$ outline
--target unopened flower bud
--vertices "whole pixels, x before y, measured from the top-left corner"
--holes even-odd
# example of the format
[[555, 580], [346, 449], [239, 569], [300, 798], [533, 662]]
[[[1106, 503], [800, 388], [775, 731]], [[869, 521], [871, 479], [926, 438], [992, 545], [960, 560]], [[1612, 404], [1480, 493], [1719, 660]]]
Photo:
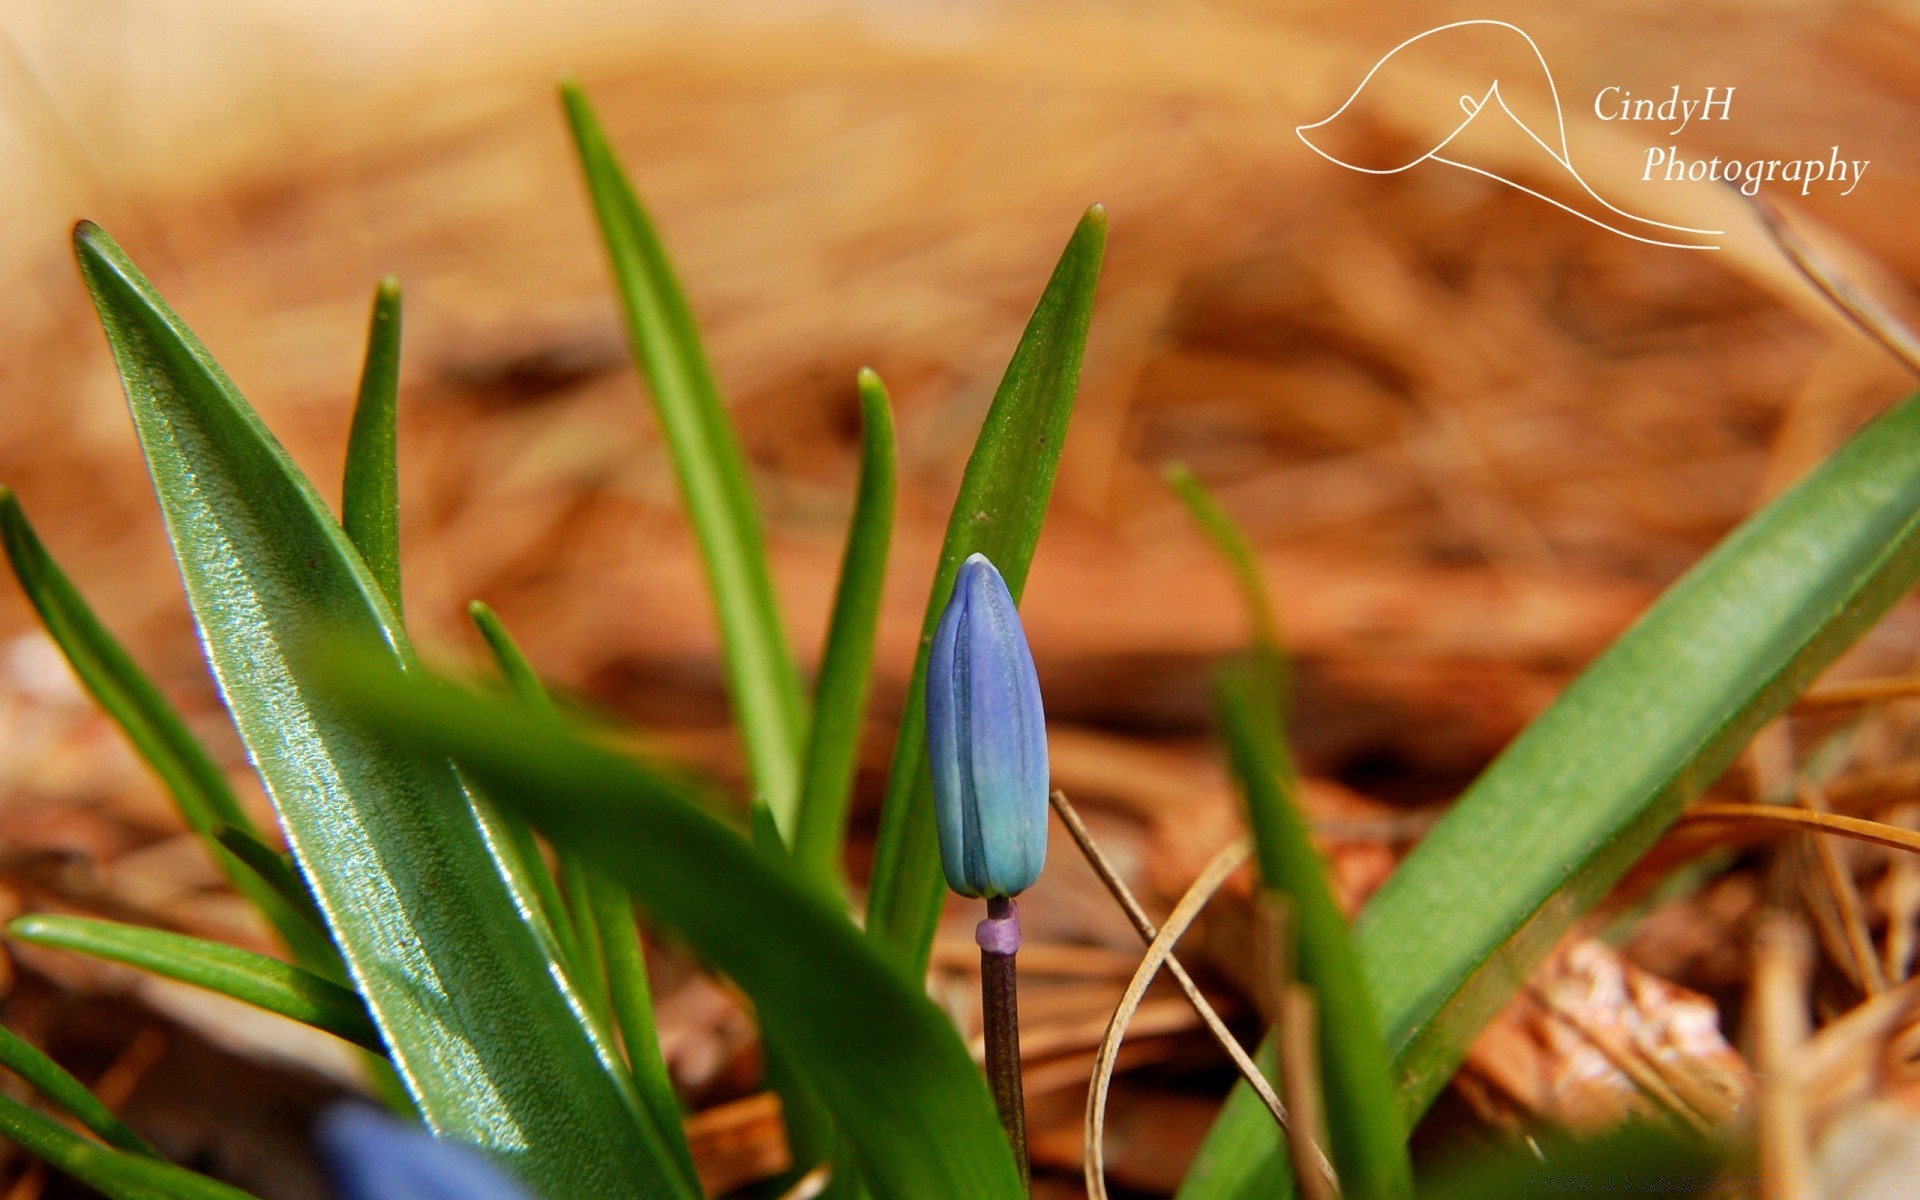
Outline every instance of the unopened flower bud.
[[1049, 770], [1044, 718], [1037, 674], [1013, 598], [999, 572], [985, 556], [974, 553], [962, 566], [934, 637], [926, 675], [928, 739], [940, 846], [945, 875], [952, 890], [970, 897], [1014, 896], [1033, 884], [1042, 869], [1046, 850]]

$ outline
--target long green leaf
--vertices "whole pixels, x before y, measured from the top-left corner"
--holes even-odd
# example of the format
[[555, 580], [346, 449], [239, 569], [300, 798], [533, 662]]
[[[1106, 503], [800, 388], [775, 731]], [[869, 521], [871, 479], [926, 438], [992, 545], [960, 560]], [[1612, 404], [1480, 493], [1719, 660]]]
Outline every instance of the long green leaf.
[[637, 1092], [691, 1185], [698, 1186], [698, 1174], [684, 1131], [684, 1118], [660, 1045], [644, 951], [628, 890], [603, 870], [596, 870], [588, 877], [589, 897], [611, 995], [613, 1010], [632, 1069]]
[[289, 654], [324, 633], [380, 644], [396, 665], [412, 660], [396, 615], [327, 507], [213, 360], [104, 231], [84, 223], [76, 231], [76, 252], [116, 357], [195, 618], [229, 709], [281, 816], [295, 854], [399, 1069], [430, 1126], [505, 1158], [538, 1194], [577, 1200], [686, 1195], [610, 1046], [581, 1016], [548, 936], [521, 915], [535, 903], [530, 884], [514, 871], [506, 837], [445, 764], [424, 765], [365, 717], [310, 689]]
[[390, 275], [380, 283], [373, 303], [366, 354], [348, 442], [342, 493], [342, 526], [397, 616], [402, 612], [397, 449], [397, 401], [400, 360], [401, 296], [398, 280]]
[[693, 313], [655, 229], [621, 167], [584, 93], [571, 81], [563, 87], [563, 101], [627, 317], [635, 354], [646, 377], [689, 515], [702, 548], [722, 634], [731, 695], [757, 792], [789, 846], [797, 825], [806, 712], [799, 672], [778, 610], [758, 511], [752, 495], [743, 456], [696, 327]]
[[9, 1097], [0, 1096], [0, 1134], [61, 1171], [113, 1200], [256, 1200], [248, 1193], [163, 1161], [102, 1146], [86, 1139]]
[[[325, 920], [291, 857], [272, 848], [247, 831], [233, 825], [220, 825], [213, 833], [218, 843], [276, 892], [321, 937], [325, 937]], [[337, 969], [341, 965], [336, 954], [330, 965]]]
[[846, 828], [871, 682], [874, 650], [894, 514], [897, 470], [893, 426], [888, 397], [877, 374], [864, 368], [857, 379], [862, 417], [862, 454], [859, 484], [816, 690], [794, 856], [802, 871], [834, 895], [843, 894], [842, 860]]
[[1657, 1125], [1631, 1124], [1592, 1140], [1578, 1143], [1548, 1136], [1523, 1149], [1512, 1148], [1471, 1161], [1451, 1164], [1421, 1182], [1420, 1200], [1682, 1200], [1721, 1193], [1713, 1186], [1723, 1167], [1715, 1148]]
[[206, 840], [211, 854], [238, 891], [257, 907], [301, 961], [319, 971], [337, 965], [338, 957], [329, 939], [217, 843], [217, 828], [230, 825], [257, 837], [257, 830], [240, 805], [224, 775], [165, 696], [99, 620], [39, 538], [11, 489], [0, 488], [0, 534], [16, 579], [80, 681], [167, 787], [184, 822]]
[[[1482, 775], [1373, 899], [1356, 923], [1355, 936], [1394, 1056], [1404, 1115], [1417, 1117], [1452, 1074], [1472, 1037], [1576, 919], [1591, 907], [1734, 758], [1755, 730], [1774, 716], [1920, 579], [1920, 399], [1910, 399], [1879, 418], [1790, 491], [1744, 524], [1672, 588]], [[1184, 1200], [1278, 1195], [1280, 1140], [1255, 1097], [1240, 1088], [1229, 1101], [1180, 1193]]]
[[274, 958], [213, 941], [160, 930], [74, 916], [34, 915], [16, 919], [7, 927], [10, 936], [32, 944], [71, 951], [133, 967], [219, 993], [322, 1030], [378, 1053], [386, 1048], [359, 995], [317, 975]]
[[984, 1082], [946, 1015], [888, 963], [833, 904], [786, 863], [757, 850], [659, 774], [526, 715], [525, 710], [386, 668], [338, 668], [344, 696], [430, 755], [450, 755], [500, 802], [516, 808], [557, 843], [615, 873], [654, 920], [675, 931], [712, 967], [732, 977], [752, 1000], [769, 1040], [779, 1044], [832, 1112], [876, 1194], [889, 1200], [1011, 1200], [1022, 1195], [1020, 1179]]
[[[558, 945], [563, 962], [578, 973], [583, 953], [568, 909], [554, 875], [530, 829], [518, 819], [502, 819], [538, 900], [539, 910]], [[468, 607], [469, 616], [491, 652], [500, 671], [517, 696], [537, 706], [550, 705], [543, 685], [513, 638], [490, 607], [476, 599]]]
[[[684, 1121], [660, 1046], [642, 944], [627, 891], [605, 873], [569, 854], [565, 859], [572, 902], [571, 937], [575, 938], [577, 976], [597, 1014], [604, 996], [607, 1016], [617, 1023], [640, 1101], [691, 1189], [699, 1190], [698, 1174], [685, 1135]], [[476, 600], [468, 609], [514, 694], [536, 712], [556, 720], [559, 714], [540, 678], [512, 635], [490, 608]], [[568, 913], [556, 892], [548, 915], [566, 924]], [[515, 816], [513, 823], [532, 846], [532, 831]]]
[[0, 1065], [17, 1074], [110, 1145], [122, 1150], [151, 1157], [158, 1157], [151, 1145], [130, 1128], [84, 1085], [44, 1053], [11, 1030], [0, 1025]]
[[916, 980], [925, 974], [946, 884], [940, 870], [926, 747], [925, 672], [932, 636], [961, 564], [973, 553], [984, 553], [999, 569], [1016, 601], [1021, 594], [1049, 501], [1076, 392], [1106, 235], [1105, 211], [1096, 204], [1081, 218], [1036, 306], [1000, 384], [970, 458], [951, 514], [932, 588], [885, 793], [867, 914], [867, 931]]
[[1166, 466], [1163, 477], [1228, 563], [1240, 588], [1253, 630], [1255, 645], [1278, 651], [1282, 645], [1277, 618], [1252, 543], [1238, 524], [1185, 463], [1173, 462]]
[[1262, 666], [1249, 662], [1224, 669], [1218, 683], [1222, 721], [1234, 772], [1244, 793], [1263, 885], [1285, 892], [1291, 903], [1300, 976], [1318, 997], [1320, 1058], [1332, 1155], [1344, 1195], [1355, 1200], [1412, 1200], [1413, 1173], [1379, 1019], [1341, 912], [1326, 879], [1324, 866], [1286, 781], [1293, 777], [1277, 745], [1278, 714], [1273, 710], [1269, 678]]

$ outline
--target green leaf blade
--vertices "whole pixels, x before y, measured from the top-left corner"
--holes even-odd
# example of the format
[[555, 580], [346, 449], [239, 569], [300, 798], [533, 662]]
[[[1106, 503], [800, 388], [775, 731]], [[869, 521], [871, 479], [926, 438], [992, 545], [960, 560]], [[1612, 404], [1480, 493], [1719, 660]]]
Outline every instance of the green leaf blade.
[[1412, 1200], [1413, 1172], [1379, 1017], [1344, 919], [1289, 785], [1292, 770], [1277, 745], [1278, 714], [1273, 709], [1269, 677], [1256, 662], [1223, 671], [1218, 684], [1222, 719], [1233, 769], [1244, 793], [1263, 885], [1283, 891], [1291, 901], [1296, 951], [1302, 980], [1313, 989], [1318, 1002], [1320, 1058], [1332, 1155], [1344, 1194], [1356, 1200]]
[[338, 962], [331, 942], [269, 886], [217, 844], [218, 829], [230, 826], [258, 839], [257, 829], [240, 805], [224, 775], [175, 708], [94, 613], [34, 530], [14, 492], [0, 487], [0, 536], [19, 585], [83, 686], [113, 720], [166, 787], [185, 824], [205, 839], [218, 865], [240, 893], [258, 909], [302, 962], [319, 970]]
[[324, 1031], [379, 1054], [387, 1048], [358, 995], [315, 974], [273, 958], [214, 941], [158, 930], [87, 918], [56, 915], [34, 915], [16, 919], [8, 927], [9, 935], [21, 941], [119, 963], [222, 994]]
[[76, 253], [117, 360], [190, 600], [221, 690], [278, 810], [296, 855], [411, 1094], [434, 1129], [496, 1153], [542, 1195], [608, 1199], [685, 1196], [609, 1045], [583, 1020], [548, 937], [522, 917], [534, 893], [500, 849], [506, 837], [468, 797], [449, 766], [424, 766], [374, 725], [311, 688], [293, 662], [294, 650], [326, 635], [377, 645], [398, 665], [412, 659], [397, 617], [329, 510], [213, 360], [104, 231], [84, 223], [76, 232]]
[[[1588, 910], [1737, 755], [1743, 744], [1920, 579], [1920, 399], [1909, 399], [1878, 418], [1790, 491], [1737, 529], [1673, 587], [1494, 762], [1374, 897], [1356, 923], [1355, 935], [1395, 1058], [1403, 1115], [1416, 1118], [1450, 1077], [1470, 1040], [1578, 916]], [[1182, 1200], [1218, 1200], [1268, 1195], [1280, 1140], [1256, 1098], [1236, 1088], [1180, 1193]]]
[[874, 371], [862, 369], [858, 383], [862, 420], [862, 460], [858, 489], [816, 690], [794, 854], [801, 870], [831, 894], [843, 895], [842, 861], [846, 829], [872, 677], [872, 666], [896, 500], [897, 466], [893, 424], [887, 392]]
[[373, 303], [366, 354], [348, 441], [342, 493], [342, 526], [396, 614], [402, 613], [397, 446], [397, 407], [400, 360], [401, 296], [398, 280], [390, 276], [380, 283]]
[[0, 1025], [0, 1065], [19, 1076], [110, 1145], [122, 1151], [157, 1158], [157, 1151], [117, 1116], [89, 1089], [44, 1053], [11, 1030]]
[[749, 485], [745, 461], [700, 338], [691, 307], [651, 221], [615, 155], [582, 89], [570, 82], [562, 88], [563, 101], [628, 321], [630, 337], [669, 447], [684, 502], [703, 553], [722, 634], [730, 693], [757, 792], [789, 846], [797, 824], [807, 712], [798, 669], [777, 605], [759, 513]]
[[86, 1139], [8, 1096], [0, 1096], [0, 1135], [113, 1200], [256, 1200], [249, 1193], [165, 1162], [103, 1146]]
[[1106, 236], [1105, 211], [1096, 204], [1081, 218], [1036, 306], [1000, 384], [968, 463], [950, 518], [929, 600], [886, 789], [867, 914], [868, 933], [916, 980], [925, 975], [945, 887], [940, 866], [926, 753], [925, 674], [931, 638], [961, 565], [971, 553], [983, 553], [996, 565], [1016, 600], [1021, 595], [1046, 512], [1076, 393]]
[[617, 875], [652, 918], [679, 934], [704, 961], [733, 978], [753, 1001], [770, 1041], [780, 1045], [833, 1113], [876, 1196], [889, 1200], [1013, 1200], [1022, 1195], [1020, 1179], [982, 1077], [948, 1018], [871, 946], [845, 917], [785, 862], [765, 855], [658, 774], [499, 703], [387, 669], [342, 670], [341, 685], [356, 701], [430, 754], [451, 755], [501, 802], [518, 809], [557, 843]]

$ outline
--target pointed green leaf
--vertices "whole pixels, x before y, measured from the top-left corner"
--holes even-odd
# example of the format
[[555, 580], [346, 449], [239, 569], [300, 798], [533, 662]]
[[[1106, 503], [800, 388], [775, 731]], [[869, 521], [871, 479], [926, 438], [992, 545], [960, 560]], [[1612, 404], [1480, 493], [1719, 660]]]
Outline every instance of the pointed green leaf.
[[[577, 980], [583, 952], [570, 912], [553, 873], [531, 830], [521, 821], [503, 814], [500, 820], [512, 842], [513, 848], [537, 897], [539, 911], [558, 946], [563, 963], [573, 970]], [[468, 614], [488, 646], [502, 674], [517, 696], [537, 707], [551, 709], [544, 687], [519, 647], [491, 608], [477, 599], [469, 603]]]
[[83, 1084], [41, 1051], [7, 1028], [0, 1026], [0, 1065], [17, 1074], [110, 1145], [122, 1150], [150, 1157], [157, 1157], [153, 1148], [118, 1117]]
[[621, 167], [583, 91], [570, 81], [563, 88], [563, 101], [628, 320], [630, 336], [670, 450], [684, 501], [702, 549], [722, 634], [731, 696], [759, 803], [765, 803], [789, 845], [797, 823], [806, 714], [800, 678], [777, 606], [758, 509], [752, 496], [744, 458], [696, 327], [693, 313], [655, 229]]
[[16, 919], [7, 927], [10, 936], [32, 944], [71, 951], [133, 967], [219, 993], [322, 1030], [378, 1053], [386, 1048], [359, 995], [317, 975], [274, 958], [213, 941], [165, 931], [88, 918], [57, 915], [34, 915]]
[[118, 364], [195, 617], [229, 709], [282, 818], [291, 846], [408, 1087], [430, 1126], [505, 1158], [539, 1194], [582, 1200], [685, 1195], [610, 1046], [584, 1021], [545, 930], [521, 916], [535, 903], [530, 883], [514, 871], [506, 837], [446, 765], [424, 765], [368, 720], [311, 689], [288, 655], [324, 631], [381, 645], [396, 665], [412, 658], [396, 615], [328, 509], [211, 357], [105, 233], [87, 223], [76, 230], [76, 252]]
[[163, 1161], [98, 1145], [9, 1097], [0, 1096], [0, 1135], [112, 1200], [256, 1200], [246, 1192]]
[[444, 684], [364, 664], [338, 668], [344, 694], [398, 735], [416, 739], [428, 755], [449, 754], [494, 797], [523, 813], [557, 843], [617, 875], [653, 920], [676, 932], [706, 963], [732, 977], [752, 1000], [769, 1041], [779, 1044], [825, 1103], [854, 1149], [870, 1186], [884, 1200], [1014, 1200], [1022, 1195], [1020, 1179], [982, 1076], [946, 1015], [880, 956], [839, 910], [783, 860], [767, 856], [686, 796], [663, 775], [527, 716], [521, 707], [488, 701]]
[[[293, 911], [297, 912], [318, 936], [326, 938], [325, 920], [291, 857], [269, 846], [247, 831], [231, 825], [220, 825], [214, 829], [215, 840], [279, 895]], [[336, 955], [331, 964], [338, 968], [339, 963]]]
[[615, 1014], [640, 1098], [673, 1153], [690, 1185], [698, 1187], [698, 1173], [685, 1135], [684, 1118], [660, 1044], [644, 950], [627, 889], [601, 869], [588, 876], [589, 896]]
[[1096, 205], [1082, 217], [1060, 258], [1005, 372], [963, 475], [930, 593], [920, 642], [886, 788], [867, 913], [868, 932], [914, 980], [924, 976], [946, 887], [939, 860], [926, 748], [925, 679], [928, 649], [961, 564], [974, 552], [985, 554], [997, 567], [1017, 601], [1022, 591], [1049, 501], [1076, 393], [1106, 234], [1105, 210]]
[[39, 538], [11, 490], [0, 487], [0, 535], [17, 580], [76, 675], [103, 710], [118, 724], [140, 755], [162, 780], [187, 826], [207, 839], [212, 855], [239, 892], [256, 906], [303, 963], [320, 970], [338, 962], [333, 946], [274, 891], [216, 844], [216, 827], [230, 826], [258, 836], [222, 773], [166, 697], [98, 619]]
[[862, 458], [858, 490], [817, 684], [794, 855], [803, 872], [834, 896], [845, 894], [842, 863], [845, 836], [872, 676], [872, 665], [894, 513], [897, 469], [892, 419], [887, 394], [877, 374], [863, 368], [858, 382], [862, 419]]
[[[1480, 777], [1367, 906], [1355, 926], [1356, 940], [1394, 1055], [1404, 1117], [1416, 1118], [1453, 1073], [1473, 1036], [1566, 930], [1601, 897], [1736, 755], [1748, 740], [1920, 579], [1920, 399], [1910, 399], [1876, 420], [1791, 490], [1741, 526], [1675, 585]], [[1280, 1139], [1256, 1098], [1239, 1088], [1223, 1112], [1179, 1195], [1185, 1200], [1275, 1196]]]
[[400, 360], [401, 296], [398, 280], [390, 276], [380, 283], [373, 305], [366, 354], [349, 437], [342, 493], [342, 526], [397, 615], [402, 612], [397, 447], [397, 399]]
[[[1252, 543], [1238, 523], [1184, 463], [1174, 462], [1165, 467], [1165, 479], [1225, 560], [1239, 585], [1252, 629], [1253, 652], [1275, 701], [1280, 728], [1284, 731], [1291, 706], [1291, 672], [1278, 620]], [[1284, 767], [1290, 777], [1294, 771], [1289, 752]]]
[[1278, 713], [1272, 708], [1271, 681], [1261, 666], [1250, 662], [1225, 669], [1218, 680], [1220, 712], [1233, 770], [1245, 798], [1263, 885], [1286, 893], [1291, 905], [1300, 978], [1316, 992], [1319, 1015], [1319, 1053], [1332, 1158], [1345, 1196], [1355, 1200], [1412, 1200], [1412, 1168], [1378, 1015], [1324, 867], [1286, 780], [1293, 778], [1277, 743]]
[[1266, 587], [1254, 547], [1239, 525], [1212, 494], [1184, 463], [1175, 462], [1167, 465], [1164, 472], [1166, 481], [1227, 562], [1240, 588], [1253, 630], [1255, 645], [1278, 652], [1282, 645], [1277, 617]]

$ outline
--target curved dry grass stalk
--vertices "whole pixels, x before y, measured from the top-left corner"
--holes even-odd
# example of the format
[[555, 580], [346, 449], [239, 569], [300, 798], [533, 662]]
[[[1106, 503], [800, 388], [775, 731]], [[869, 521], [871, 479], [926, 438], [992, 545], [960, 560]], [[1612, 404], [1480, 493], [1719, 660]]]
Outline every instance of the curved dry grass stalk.
[[1920, 854], [1920, 833], [1884, 823], [1820, 811], [1774, 805], [1710, 802], [1693, 805], [1681, 818], [1683, 823], [1724, 822], [1780, 825], [1843, 836], [1893, 849]]
[[1756, 197], [1748, 200], [1770, 237], [1796, 268], [1845, 317], [1916, 376], [1920, 376], [1920, 338], [1882, 302], [1862, 289], [1828, 256], [1802, 237], [1785, 215], [1772, 201]]
[[[1107, 1200], [1103, 1145], [1106, 1104], [1118, 1053], [1127, 1029], [1153, 979], [1172, 956], [1172, 949], [1220, 887], [1250, 857], [1251, 843], [1243, 837], [1218, 852], [1187, 891], [1153, 939], [1112, 1018], [1106, 1036], [1097, 1052], [1084, 1125], [1085, 1149], [1085, 1180], [1090, 1200]], [[1332, 1174], [1323, 1152], [1317, 1156], [1316, 1169]]]
[[1855, 680], [1820, 688], [1806, 693], [1793, 705], [1795, 715], [1864, 706], [1882, 702], [1920, 696], [1920, 676], [1896, 676]]
[[[1169, 954], [1165, 965], [1198, 1015], [1280, 1126], [1287, 1129], [1289, 1121], [1286, 1107], [1258, 1066], [1245, 1051], [1178, 959]], [[1143, 941], [1151, 945], [1160, 933], [1094, 839], [1064, 791], [1055, 790], [1050, 797], [1054, 810], [1101, 881], [1116, 900]]]

